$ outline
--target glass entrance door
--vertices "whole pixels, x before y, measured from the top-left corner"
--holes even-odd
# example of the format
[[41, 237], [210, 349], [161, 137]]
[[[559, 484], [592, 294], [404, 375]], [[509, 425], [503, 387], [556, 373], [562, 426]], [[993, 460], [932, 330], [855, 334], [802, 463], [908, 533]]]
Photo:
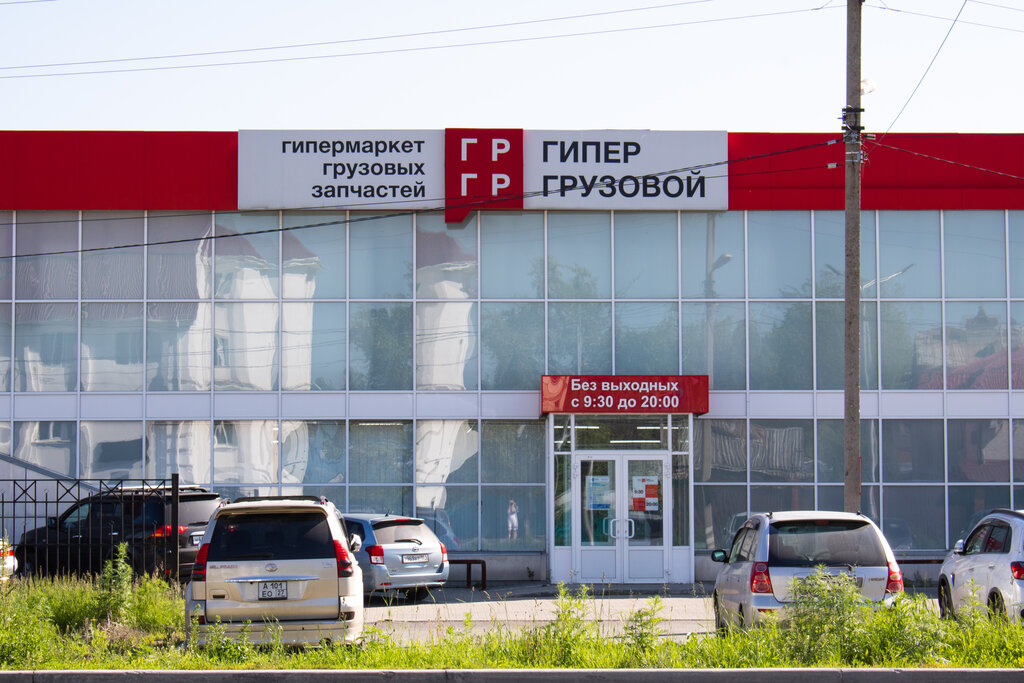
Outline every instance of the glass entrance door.
[[671, 500], [671, 475], [668, 455], [603, 453], [599, 455], [577, 455], [573, 470], [574, 509], [573, 538], [573, 578], [578, 581], [614, 583], [633, 582], [663, 582], [666, 576], [672, 517], [668, 508]]

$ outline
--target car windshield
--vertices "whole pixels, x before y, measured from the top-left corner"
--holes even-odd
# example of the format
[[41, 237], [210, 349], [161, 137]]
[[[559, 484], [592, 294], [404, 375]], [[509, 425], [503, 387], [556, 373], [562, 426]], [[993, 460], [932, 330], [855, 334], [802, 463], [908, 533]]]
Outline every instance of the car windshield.
[[419, 544], [431, 542], [437, 542], [434, 534], [429, 529], [421, 519], [395, 519], [393, 520], [377, 521], [372, 524], [377, 543], [386, 544], [409, 541]]
[[877, 533], [868, 522], [856, 520], [803, 520], [772, 523], [769, 530], [769, 564], [777, 566], [813, 566], [821, 564], [828, 566], [885, 566], [887, 562], [884, 550]]
[[244, 512], [221, 516], [216, 522], [208, 553], [208, 561], [277, 560], [320, 558], [334, 558], [336, 554], [327, 518], [324, 513], [311, 511], [294, 513], [272, 512]]

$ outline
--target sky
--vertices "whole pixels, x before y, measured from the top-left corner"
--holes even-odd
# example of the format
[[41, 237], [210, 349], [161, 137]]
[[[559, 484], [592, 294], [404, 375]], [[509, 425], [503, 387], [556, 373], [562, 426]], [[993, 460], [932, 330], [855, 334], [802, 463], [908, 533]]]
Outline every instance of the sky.
[[[617, 129], [836, 132], [845, 101], [846, 3], [841, 0], [527, 0], [504, 3], [488, 0], [175, 0], [0, 0], [0, 130], [47, 130], [436, 129], [463, 127], [570, 130]], [[865, 128], [876, 132], [1023, 132], [1024, 0], [867, 0], [863, 7], [862, 74], [876, 89], [863, 97]]]

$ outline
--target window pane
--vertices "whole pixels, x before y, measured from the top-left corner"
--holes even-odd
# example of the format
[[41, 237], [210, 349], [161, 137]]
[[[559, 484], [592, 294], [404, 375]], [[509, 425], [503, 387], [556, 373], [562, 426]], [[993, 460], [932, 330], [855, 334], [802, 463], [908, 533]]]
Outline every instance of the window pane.
[[245, 483], [254, 484], [277, 483], [279, 479], [278, 425], [276, 420], [226, 421], [214, 421], [213, 430], [213, 446], [214, 482], [218, 484], [236, 484]]
[[[844, 388], [844, 330], [845, 304], [841, 302], [818, 302], [816, 306], [816, 358], [817, 390], [836, 390]], [[862, 390], [878, 389], [878, 371], [876, 302], [861, 302], [860, 321], [860, 385]]]
[[[817, 486], [817, 493], [818, 497], [817, 510], [844, 511], [844, 490], [842, 486]], [[879, 486], [863, 486], [861, 492], [860, 511], [878, 524], [880, 517], [880, 511]], [[896, 528], [883, 532], [892, 549], [903, 549], [910, 547], [909, 530]]]
[[422, 214], [416, 216], [416, 263], [417, 267], [416, 286], [416, 297], [423, 299], [454, 299], [477, 298], [477, 252], [476, 218], [474, 213], [465, 223], [448, 225], [441, 214]]
[[402, 515], [413, 515], [413, 495], [412, 486], [354, 486], [349, 488], [349, 512], [358, 512]]
[[475, 483], [479, 480], [478, 466], [478, 435], [476, 420], [419, 420], [416, 425], [416, 444], [415, 459], [416, 467], [415, 482], [420, 483]]
[[750, 330], [750, 389], [757, 390], [812, 389], [812, 344], [811, 303], [753, 303], [749, 304]]
[[911, 549], [945, 549], [945, 518], [943, 488], [932, 486], [917, 487], [897, 486], [885, 486], [884, 491], [884, 503], [885, 517], [883, 521], [883, 529], [911, 529], [910, 544]]
[[571, 455], [564, 453], [556, 453], [555, 457], [554, 494], [555, 499], [554, 516], [554, 546], [565, 547], [571, 545], [572, 532], [571, 469]]
[[[1024, 481], [1024, 420], [1015, 418], [1012, 422], [1013, 426], [1013, 479], [1015, 482]], [[1018, 499], [1016, 504], [1019, 508], [1024, 503], [1024, 499]]]
[[1006, 257], [1004, 211], [946, 211], [944, 215], [943, 230], [945, 246], [944, 253], [945, 275], [945, 296], [951, 298], [981, 297], [990, 298], [1006, 296]]
[[481, 445], [481, 481], [488, 483], [545, 483], [545, 459], [546, 445], [545, 424], [544, 420], [520, 421], [486, 421], [482, 422]]
[[[1010, 264], [1018, 264], [1024, 262], [1024, 211], [1008, 211], [1008, 219]], [[1017, 298], [1024, 297], [1024, 268], [1010, 267], [1010, 288], [1011, 296]]]
[[947, 421], [947, 432], [949, 475], [949, 482], [1008, 482], [1010, 478], [1009, 457], [1009, 424], [1007, 420], [972, 419]]
[[713, 390], [746, 389], [746, 318], [744, 303], [683, 303], [682, 308], [683, 360], [682, 373], [687, 374], [707, 374], [709, 378], [709, 388]]
[[350, 225], [350, 297], [355, 298], [373, 298], [406, 299], [412, 297], [412, 255], [413, 237], [411, 216], [393, 216], [373, 214], [353, 214]]
[[882, 459], [885, 482], [942, 482], [944, 478], [944, 450], [943, 425], [941, 420], [901, 420], [891, 419], [882, 421]]
[[212, 308], [210, 304], [199, 302], [182, 302], [178, 303], [149, 303], [147, 311], [147, 386], [149, 391], [208, 391], [210, 387], [211, 366]]
[[686, 455], [674, 454], [672, 460], [673, 522], [673, 546], [689, 546], [689, 475]]
[[[82, 297], [101, 299], [141, 299], [143, 294], [143, 246], [133, 246], [117, 249], [109, 248], [121, 245], [141, 245], [145, 242], [144, 233], [144, 220], [142, 214], [122, 211], [106, 212], [82, 212]], [[101, 249], [96, 252], [89, 249]]]
[[548, 372], [554, 374], [611, 374], [612, 358], [612, 308], [610, 303], [567, 302], [549, 304], [548, 361]]
[[642, 303], [617, 303], [615, 307], [615, 366], [617, 374], [677, 374], [679, 370], [679, 327], [678, 304], [646, 302]]
[[814, 474], [814, 451], [813, 428], [811, 420], [752, 420], [750, 426], [750, 449], [751, 481], [762, 481], [812, 482]]
[[939, 215], [938, 211], [879, 211], [880, 294], [885, 298], [909, 298], [926, 297], [936, 298], [940, 296]]
[[277, 212], [254, 212], [250, 213], [218, 213], [215, 217], [215, 233], [218, 238], [215, 243], [215, 279], [214, 296], [220, 298], [252, 299], [277, 297], [279, 276], [279, 242], [277, 229], [279, 225]]
[[59, 392], [74, 391], [77, 371], [77, 303], [55, 303], [51, 304], [16, 304], [14, 373], [15, 377], [15, 391], [54, 391]]
[[211, 274], [212, 240], [200, 238], [211, 236], [212, 213], [149, 212], [148, 223], [148, 248], [147, 291], [150, 299], [196, 299], [208, 298], [211, 293], [210, 278]]
[[[546, 511], [545, 490], [544, 486], [484, 486], [481, 490], [482, 515], [481, 550], [495, 550], [540, 551], [546, 548]], [[513, 514], [510, 509], [518, 510]]]
[[363, 422], [353, 421], [349, 427], [349, 480], [354, 483], [413, 483], [413, 433], [411, 421], [394, 421]]
[[13, 255], [13, 236], [14, 232], [13, 217], [13, 211], [0, 211], [0, 299], [12, 299], [12, 285], [13, 259], [9, 258]]
[[282, 388], [287, 391], [305, 390], [340, 391], [345, 389], [346, 355], [346, 327], [345, 304], [341, 302], [287, 302], [282, 304]]
[[11, 373], [12, 367], [11, 346], [12, 320], [12, 303], [0, 303], [0, 392], [11, 392]]
[[209, 420], [198, 420], [194, 421], [157, 421], [148, 423], [145, 451], [145, 472], [147, 478], [169, 479], [172, 473], [179, 472], [181, 485], [190, 484], [208, 485], [212, 482], [211, 471], [211, 424]]
[[710, 549], [729, 548], [735, 533], [747, 518], [746, 487], [741, 485], [723, 486], [697, 485], [694, 489], [694, 527], [695, 531], [694, 546], [698, 549]]
[[214, 389], [222, 390], [272, 391], [278, 388], [278, 363], [277, 346], [278, 324], [278, 304], [266, 302], [250, 303], [215, 303], [214, 356]]
[[750, 211], [748, 215], [748, 246], [749, 293], [751, 298], [810, 297], [811, 267], [811, 252], [810, 213], [793, 211]]
[[949, 547], [953, 546], [957, 540], [964, 540], [980, 519], [996, 508], [1008, 508], [1010, 504], [1010, 491], [1008, 486], [950, 486], [948, 490], [949, 500]]
[[746, 421], [742, 419], [732, 420], [717, 420], [702, 418], [694, 422], [694, 450], [693, 457], [695, 482], [741, 482], [747, 480], [747, 454]]
[[630, 415], [606, 416], [579, 414], [576, 418], [576, 450], [668, 450], [668, 445], [666, 417], [662, 415]]
[[141, 391], [143, 380], [142, 350], [143, 344], [143, 307], [141, 303], [82, 303], [82, 314], [81, 385], [83, 391]]
[[752, 513], [785, 510], [808, 510], [814, 508], [814, 486], [763, 486], [752, 485], [750, 489], [750, 503]]
[[1006, 307], [1005, 302], [952, 302], [946, 304], [947, 389], [1007, 389], [1007, 342]]
[[942, 357], [941, 308], [939, 303], [922, 302], [908, 303], [883, 303], [881, 305], [880, 323], [881, 327], [881, 379], [882, 389], [942, 389]]
[[416, 378], [417, 388], [421, 390], [475, 390], [477, 386], [477, 350], [478, 346], [476, 330], [477, 311], [475, 303], [463, 300], [456, 301], [420, 302], [416, 304], [416, 317], [417, 365]]
[[81, 466], [80, 477], [85, 478], [124, 479], [141, 479], [143, 475], [143, 423], [138, 421], [81, 421]]
[[591, 213], [551, 212], [548, 216], [548, 292], [550, 298], [611, 298], [610, 213]]
[[541, 376], [544, 371], [544, 314], [543, 303], [483, 303], [482, 307], [481, 324], [481, 388], [485, 390], [538, 390]]
[[[346, 217], [344, 212], [323, 213], [284, 212], [283, 217], [282, 246], [283, 266], [283, 298], [315, 298], [319, 299], [344, 298], [346, 290]], [[288, 227], [318, 225], [314, 227], [288, 230]]]
[[[78, 293], [78, 213], [73, 211], [18, 211], [16, 234], [17, 254], [15, 277], [15, 295], [20, 300], [43, 299], [75, 299]], [[39, 253], [50, 254], [41, 256], [26, 256]]]
[[[814, 241], [816, 276], [816, 296], [824, 298], [843, 298], [845, 286], [845, 214], [840, 211], [816, 211], [813, 216], [814, 220]], [[862, 297], [877, 297], [875, 261], [875, 213], [870, 211], [863, 211], [861, 217], [860, 249], [861, 247], [860, 276]]]
[[[822, 419], [817, 422], [817, 481], [822, 482], [843, 482], [845, 475], [844, 450], [844, 420]], [[860, 420], [860, 441], [862, 482], [879, 482], [879, 455], [880, 447], [877, 420]], [[842, 509], [842, 500], [837, 508]]]
[[543, 296], [544, 261], [543, 214], [538, 212], [521, 214], [484, 213], [480, 214], [480, 229], [481, 293], [483, 298], [539, 298]]
[[476, 551], [478, 544], [478, 491], [476, 486], [417, 486], [415, 492], [416, 501], [415, 516], [422, 519], [449, 551]]
[[646, 212], [642, 213], [619, 212], [614, 215], [615, 252], [615, 297], [628, 299], [673, 298], [677, 297], [679, 269], [677, 263], [677, 213]]
[[351, 303], [350, 308], [350, 332], [351, 340], [349, 364], [350, 390], [408, 390], [412, 388], [413, 374], [412, 304], [386, 303]]
[[346, 445], [345, 424], [344, 420], [326, 420], [324, 421], [283, 421], [281, 427], [284, 436], [281, 442], [282, 472], [282, 483], [342, 483], [346, 481], [345, 443]]
[[1012, 365], [1012, 389], [1024, 389], [1024, 352], [1022, 348], [1024, 344], [1024, 302], [1010, 302], [1010, 342]]
[[26, 421], [14, 423], [14, 432], [13, 455], [15, 459], [40, 467], [59, 475], [78, 476], [77, 465], [75, 458], [76, 446], [76, 424], [72, 421]]
[[745, 297], [744, 276], [744, 238], [743, 211], [732, 212], [694, 213], [684, 212], [680, 215], [682, 244], [682, 294], [684, 298], [741, 298]]

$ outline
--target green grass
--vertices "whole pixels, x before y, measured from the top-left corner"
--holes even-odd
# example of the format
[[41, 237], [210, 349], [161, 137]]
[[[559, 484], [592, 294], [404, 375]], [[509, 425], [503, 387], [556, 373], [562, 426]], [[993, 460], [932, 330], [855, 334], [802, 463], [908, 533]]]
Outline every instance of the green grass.
[[0, 669], [242, 669], [360, 668], [365, 669], [434, 668], [717, 668], [838, 666], [847, 667], [1024, 667], [1024, 627], [988, 618], [983, 610], [965, 611], [959, 620], [941, 620], [924, 596], [900, 596], [891, 608], [873, 610], [863, 603], [851, 581], [810, 580], [797, 587], [799, 597], [786, 624], [770, 623], [758, 628], [724, 634], [696, 634], [682, 641], [663, 638], [661, 598], [651, 597], [645, 605], [624, 618], [619, 636], [604, 631], [596, 616], [601, 603], [584, 589], [574, 594], [561, 587], [553, 621], [522, 629], [509, 627], [497, 620], [482, 634], [470, 622], [436, 633], [423, 642], [404, 644], [368, 624], [361, 645], [298, 649], [285, 648], [273, 637], [269, 646], [258, 646], [244, 639], [236, 643], [214, 629], [206, 647], [185, 646], [182, 591], [153, 576], [132, 580], [116, 562], [98, 579], [11, 580], [0, 587]]

